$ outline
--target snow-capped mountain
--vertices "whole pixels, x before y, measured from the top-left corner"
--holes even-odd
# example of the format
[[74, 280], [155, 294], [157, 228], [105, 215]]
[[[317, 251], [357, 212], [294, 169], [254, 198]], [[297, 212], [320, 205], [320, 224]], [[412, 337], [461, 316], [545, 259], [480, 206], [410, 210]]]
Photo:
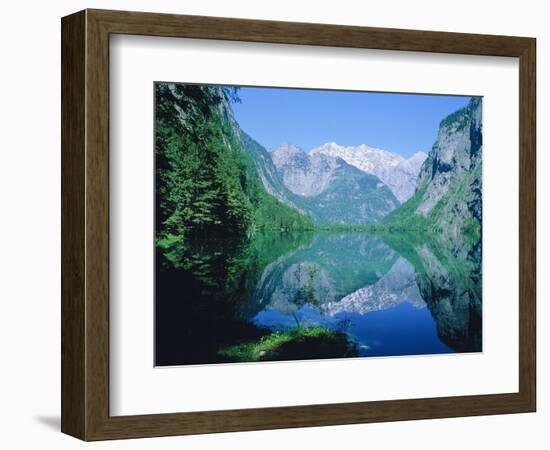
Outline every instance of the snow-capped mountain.
[[[346, 162], [341, 158], [321, 153], [309, 154], [294, 145], [286, 143], [270, 152], [272, 162], [282, 183], [290, 192], [285, 203], [294, 205], [298, 209], [311, 215], [316, 223], [363, 224], [377, 222], [401, 204], [388, 187], [376, 176], [361, 170]], [[267, 192], [271, 192], [272, 188], [266, 187]]]
[[390, 188], [398, 200], [402, 203], [411, 197], [415, 192], [416, 182], [420, 169], [427, 156], [425, 152], [417, 152], [408, 159], [404, 158], [398, 154], [384, 150], [370, 147], [364, 144], [354, 147], [347, 147], [341, 146], [333, 142], [328, 142], [310, 151], [309, 155], [325, 155], [340, 158], [350, 164], [367, 173], [375, 175]]
[[287, 143], [283, 143], [271, 152], [272, 162], [282, 176], [284, 184], [288, 189], [296, 194], [307, 197], [317, 195], [327, 188], [334, 175], [335, 170], [344, 162], [338, 162], [337, 158], [327, 155], [321, 153], [313, 155], [309, 155], [297, 146]]

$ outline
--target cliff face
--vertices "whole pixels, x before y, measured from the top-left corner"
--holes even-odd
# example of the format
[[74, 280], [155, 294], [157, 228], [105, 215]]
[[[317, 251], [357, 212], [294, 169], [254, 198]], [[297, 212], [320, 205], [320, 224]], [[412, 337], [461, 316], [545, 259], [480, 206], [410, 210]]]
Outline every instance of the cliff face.
[[254, 164], [257, 175], [266, 191], [281, 202], [305, 214], [305, 211], [299, 208], [292, 200], [293, 194], [285, 185], [272, 161], [270, 154], [265, 148], [249, 136], [239, 128], [239, 135], [245, 151]]
[[284, 143], [270, 153], [273, 162], [283, 179], [284, 184], [294, 193], [306, 197], [318, 195], [329, 186], [335, 171], [341, 164], [334, 158], [319, 154], [317, 155], [309, 155], [295, 145]]
[[481, 237], [482, 215], [482, 100], [474, 97], [468, 105], [445, 118], [440, 125], [437, 140], [421, 168], [414, 196], [386, 218], [386, 224], [397, 229], [409, 230], [411, 234], [407, 239], [396, 242], [415, 265], [416, 281], [420, 292], [435, 320], [439, 337], [450, 347], [458, 351], [482, 351], [482, 254]]
[[466, 107], [452, 114], [443, 120], [440, 126], [437, 140], [422, 167], [418, 178], [416, 194], [421, 197], [416, 213], [431, 218], [450, 238], [458, 238], [464, 232], [480, 233], [482, 213], [482, 100], [474, 97]]
[[466, 258], [472, 250], [481, 253], [482, 197], [482, 99], [473, 97], [468, 105], [445, 118], [440, 125], [437, 139], [420, 170], [415, 193], [410, 199], [385, 219], [387, 224], [396, 228], [415, 230], [435, 230], [448, 241], [452, 252]]

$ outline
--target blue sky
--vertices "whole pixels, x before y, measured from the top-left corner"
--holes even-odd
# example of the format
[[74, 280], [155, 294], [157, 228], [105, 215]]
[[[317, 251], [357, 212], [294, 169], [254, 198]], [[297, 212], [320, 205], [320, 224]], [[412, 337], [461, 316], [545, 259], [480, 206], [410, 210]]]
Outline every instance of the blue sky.
[[395, 152], [407, 157], [418, 151], [429, 151], [436, 140], [438, 125], [444, 117], [467, 104], [470, 97], [454, 96], [398, 94], [317, 90], [241, 87], [239, 93], [242, 103], [233, 105], [235, 117], [244, 131], [268, 149], [274, 148], [285, 141], [299, 146], [307, 151], [326, 142], [333, 141], [341, 145], [348, 146], [363, 144]]

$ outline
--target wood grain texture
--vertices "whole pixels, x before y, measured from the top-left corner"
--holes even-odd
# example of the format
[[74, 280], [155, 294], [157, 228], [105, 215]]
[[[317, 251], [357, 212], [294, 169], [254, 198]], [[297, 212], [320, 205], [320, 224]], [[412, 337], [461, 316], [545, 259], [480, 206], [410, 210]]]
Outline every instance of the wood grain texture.
[[526, 47], [520, 58], [520, 96], [519, 115], [520, 121], [519, 140], [520, 178], [519, 196], [519, 346], [520, 392], [531, 405], [532, 409], [536, 410], [536, 42], [533, 38]]
[[[85, 440], [111, 439], [359, 423], [535, 411], [536, 401], [535, 282], [536, 278], [535, 255], [536, 234], [535, 223], [535, 58], [535, 39], [528, 38], [263, 21], [114, 11], [88, 10], [63, 18], [62, 26], [62, 304], [62, 431]], [[109, 37], [111, 33], [342, 47], [520, 57], [520, 206], [520, 293], [520, 315], [519, 392], [505, 394], [283, 407], [239, 410], [109, 417]]]
[[61, 206], [62, 254], [61, 262], [62, 268], [61, 287], [62, 295], [61, 348], [62, 356], [61, 379], [62, 386], [61, 427], [63, 432], [80, 437], [84, 435], [85, 388], [84, 383], [86, 373], [84, 359], [85, 343], [84, 339], [85, 319], [84, 307], [85, 259], [84, 241], [85, 229], [84, 187], [85, 135], [85, 12], [80, 12], [62, 19], [62, 46], [61, 50], [62, 64], [62, 121], [61, 138], [62, 148], [61, 171], [61, 182], [62, 202]]
[[530, 38], [427, 31], [319, 24], [211, 17], [116, 11], [88, 10], [89, 17], [97, 18], [113, 33], [155, 36], [178, 37], [288, 44], [412, 51], [468, 54], [472, 55], [521, 56]]
[[85, 197], [86, 219], [86, 330], [86, 378], [86, 440], [90, 438], [108, 419], [109, 353], [109, 95], [109, 32], [102, 29], [102, 22], [88, 13], [87, 18], [86, 65], [86, 171], [86, 193]]

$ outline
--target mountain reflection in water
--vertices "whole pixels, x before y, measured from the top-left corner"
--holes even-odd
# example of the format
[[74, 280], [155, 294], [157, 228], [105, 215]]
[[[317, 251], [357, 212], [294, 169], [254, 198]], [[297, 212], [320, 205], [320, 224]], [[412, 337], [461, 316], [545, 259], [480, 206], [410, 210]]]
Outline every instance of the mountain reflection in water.
[[[196, 243], [182, 257], [185, 262], [179, 270], [162, 269], [162, 261], [158, 261], [156, 288], [156, 365], [198, 364], [269, 359], [276, 360], [355, 356], [386, 356], [481, 351], [481, 253], [479, 244], [452, 252], [435, 240], [422, 241], [397, 235], [377, 237], [362, 233], [292, 234], [265, 233], [244, 244], [232, 242]], [[309, 336], [307, 330], [326, 330], [327, 337], [333, 332], [348, 342], [347, 350], [333, 350], [316, 336]], [[280, 340], [286, 351], [273, 350]], [[295, 334], [285, 342], [288, 332]]]

